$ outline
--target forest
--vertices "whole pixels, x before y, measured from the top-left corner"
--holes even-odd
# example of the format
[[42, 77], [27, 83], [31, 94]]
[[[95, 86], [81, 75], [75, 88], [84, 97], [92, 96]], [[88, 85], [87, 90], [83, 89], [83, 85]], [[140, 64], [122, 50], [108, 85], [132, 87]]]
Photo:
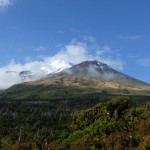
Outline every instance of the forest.
[[2, 97], [0, 101], [0, 146], [1, 150], [63, 150], [80, 150], [78, 149], [87, 150], [96, 150], [103, 149], [101, 150], [114, 149], [129, 149], [150, 150], [150, 111], [149, 96], [132, 96], [104, 95], [98, 96], [89, 97], [73, 98], [51, 99], [47, 100], [33, 99], [31, 98], [27, 100], [12, 100]]

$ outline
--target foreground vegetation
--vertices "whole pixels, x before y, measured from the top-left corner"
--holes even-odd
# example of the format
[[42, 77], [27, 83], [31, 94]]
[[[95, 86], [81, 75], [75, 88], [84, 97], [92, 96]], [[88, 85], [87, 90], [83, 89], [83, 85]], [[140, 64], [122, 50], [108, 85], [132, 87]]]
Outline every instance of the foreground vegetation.
[[109, 95], [105, 96], [103, 94], [100, 98], [99, 94], [98, 96], [80, 98], [76, 99], [52, 99], [43, 101], [30, 99], [18, 101], [1, 98], [0, 105], [0, 148], [3, 150], [63, 150], [96, 150], [100, 149], [104, 150], [111, 149], [115, 149], [119, 150], [121, 149], [150, 150], [150, 110], [149, 97], [120, 97]]

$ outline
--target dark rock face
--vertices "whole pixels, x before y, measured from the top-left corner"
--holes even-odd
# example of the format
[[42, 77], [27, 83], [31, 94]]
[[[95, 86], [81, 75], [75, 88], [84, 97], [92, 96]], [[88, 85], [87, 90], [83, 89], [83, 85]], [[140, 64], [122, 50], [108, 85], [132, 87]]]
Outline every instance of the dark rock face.
[[92, 75], [94, 75], [95, 71], [96, 72], [100, 74], [102, 74], [106, 72], [113, 71], [115, 70], [112, 69], [107, 65], [103, 63], [96, 61], [86, 61], [84, 62], [83, 62], [70, 68], [70, 70], [74, 73], [84, 73]]
[[32, 72], [29, 70], [25, 71], [21, 71], [19, 74], [19, 76], [23, 79], [21, 80], [25, 80], [27, 78], [32, 78]]

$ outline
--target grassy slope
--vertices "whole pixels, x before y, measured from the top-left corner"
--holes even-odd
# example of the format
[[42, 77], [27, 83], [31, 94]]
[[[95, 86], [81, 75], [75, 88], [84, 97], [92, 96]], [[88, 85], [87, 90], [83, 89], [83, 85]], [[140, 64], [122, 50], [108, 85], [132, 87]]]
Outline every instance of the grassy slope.
[[143, 84], [139, 82], [131, 81], [130, 83], [126, 81], [124, 83], [110, 82], [103, 80], [99, 80], [96, 78], [89, 77], [83, 76], [67, 76], [69, 77], [59, 78], [52, 78], [44, 80], [29, 82], [24, 83], [12, 86], [12, 87], [2, 92], [3, 97], [10, 97], [16, 99], [32, 99], [30, 98], [39, 99], [46, 99], [68, 97], [76, 97], [81, 96], [87, 94], [97, 93], [122, 94], [126, 94], [145, 95], [149, 95], [150, 93], [150, 86], [146, 84]]

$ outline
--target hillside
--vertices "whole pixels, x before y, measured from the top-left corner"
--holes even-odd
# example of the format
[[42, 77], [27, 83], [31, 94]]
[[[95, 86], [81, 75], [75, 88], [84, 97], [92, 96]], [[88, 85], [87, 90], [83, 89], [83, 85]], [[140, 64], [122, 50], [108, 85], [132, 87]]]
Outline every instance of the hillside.
[[45, 78], [41, 80], [29, 82], [26, 82], [21, 84], [15, 85], [10, 88], [6, 90], [2, 93], [2, 96], [7, 97], [11, 97], [19, 99], [23, 99], [36, 97], [40, 99], [45, 98], [43, 99], [54, 98], [58, 98], [62, 97], [66, 95], [67, 96], [73, 97], [78, 95], [79, 96], [85, 94], [100, 93], [119, 94], [148, 95], [150, 94], [150, 85], [139, 80], [133, 78], [129, 76], [123, 74], [113, 69], [105, 64], [95, 61], [86, 61], [72, 67], [55, 74], [50, 74]]
[[[128, 97], [118, 97], [111, 99], [107, 97], [108, 99], [98, 104], [98, 100], [93, 107], [91, 100], [87, 99], [85, 101], [81, 100], [70, 100], [65, 99], [61, 101], [46, 101], [42, 102], [28, 101], [30, 102], [25, 101], [21, 102], [15, 101], [0, 101], [0, 135], [1, 137], [0, 142], [0, 146], [1, 150], [76, 150], [80, 149], [85, 150], [98, 150], [100, 149], [105, 150], [109, 149], [111, 150], [115, 149], [118, 150], [122, 149], [135, 150], [150, 150], [150, 105], [144, 101], [144, 105], [137, 103], [137, 99], [132, 99]], [[141, 98], [139, 102], [142, 100]]]

